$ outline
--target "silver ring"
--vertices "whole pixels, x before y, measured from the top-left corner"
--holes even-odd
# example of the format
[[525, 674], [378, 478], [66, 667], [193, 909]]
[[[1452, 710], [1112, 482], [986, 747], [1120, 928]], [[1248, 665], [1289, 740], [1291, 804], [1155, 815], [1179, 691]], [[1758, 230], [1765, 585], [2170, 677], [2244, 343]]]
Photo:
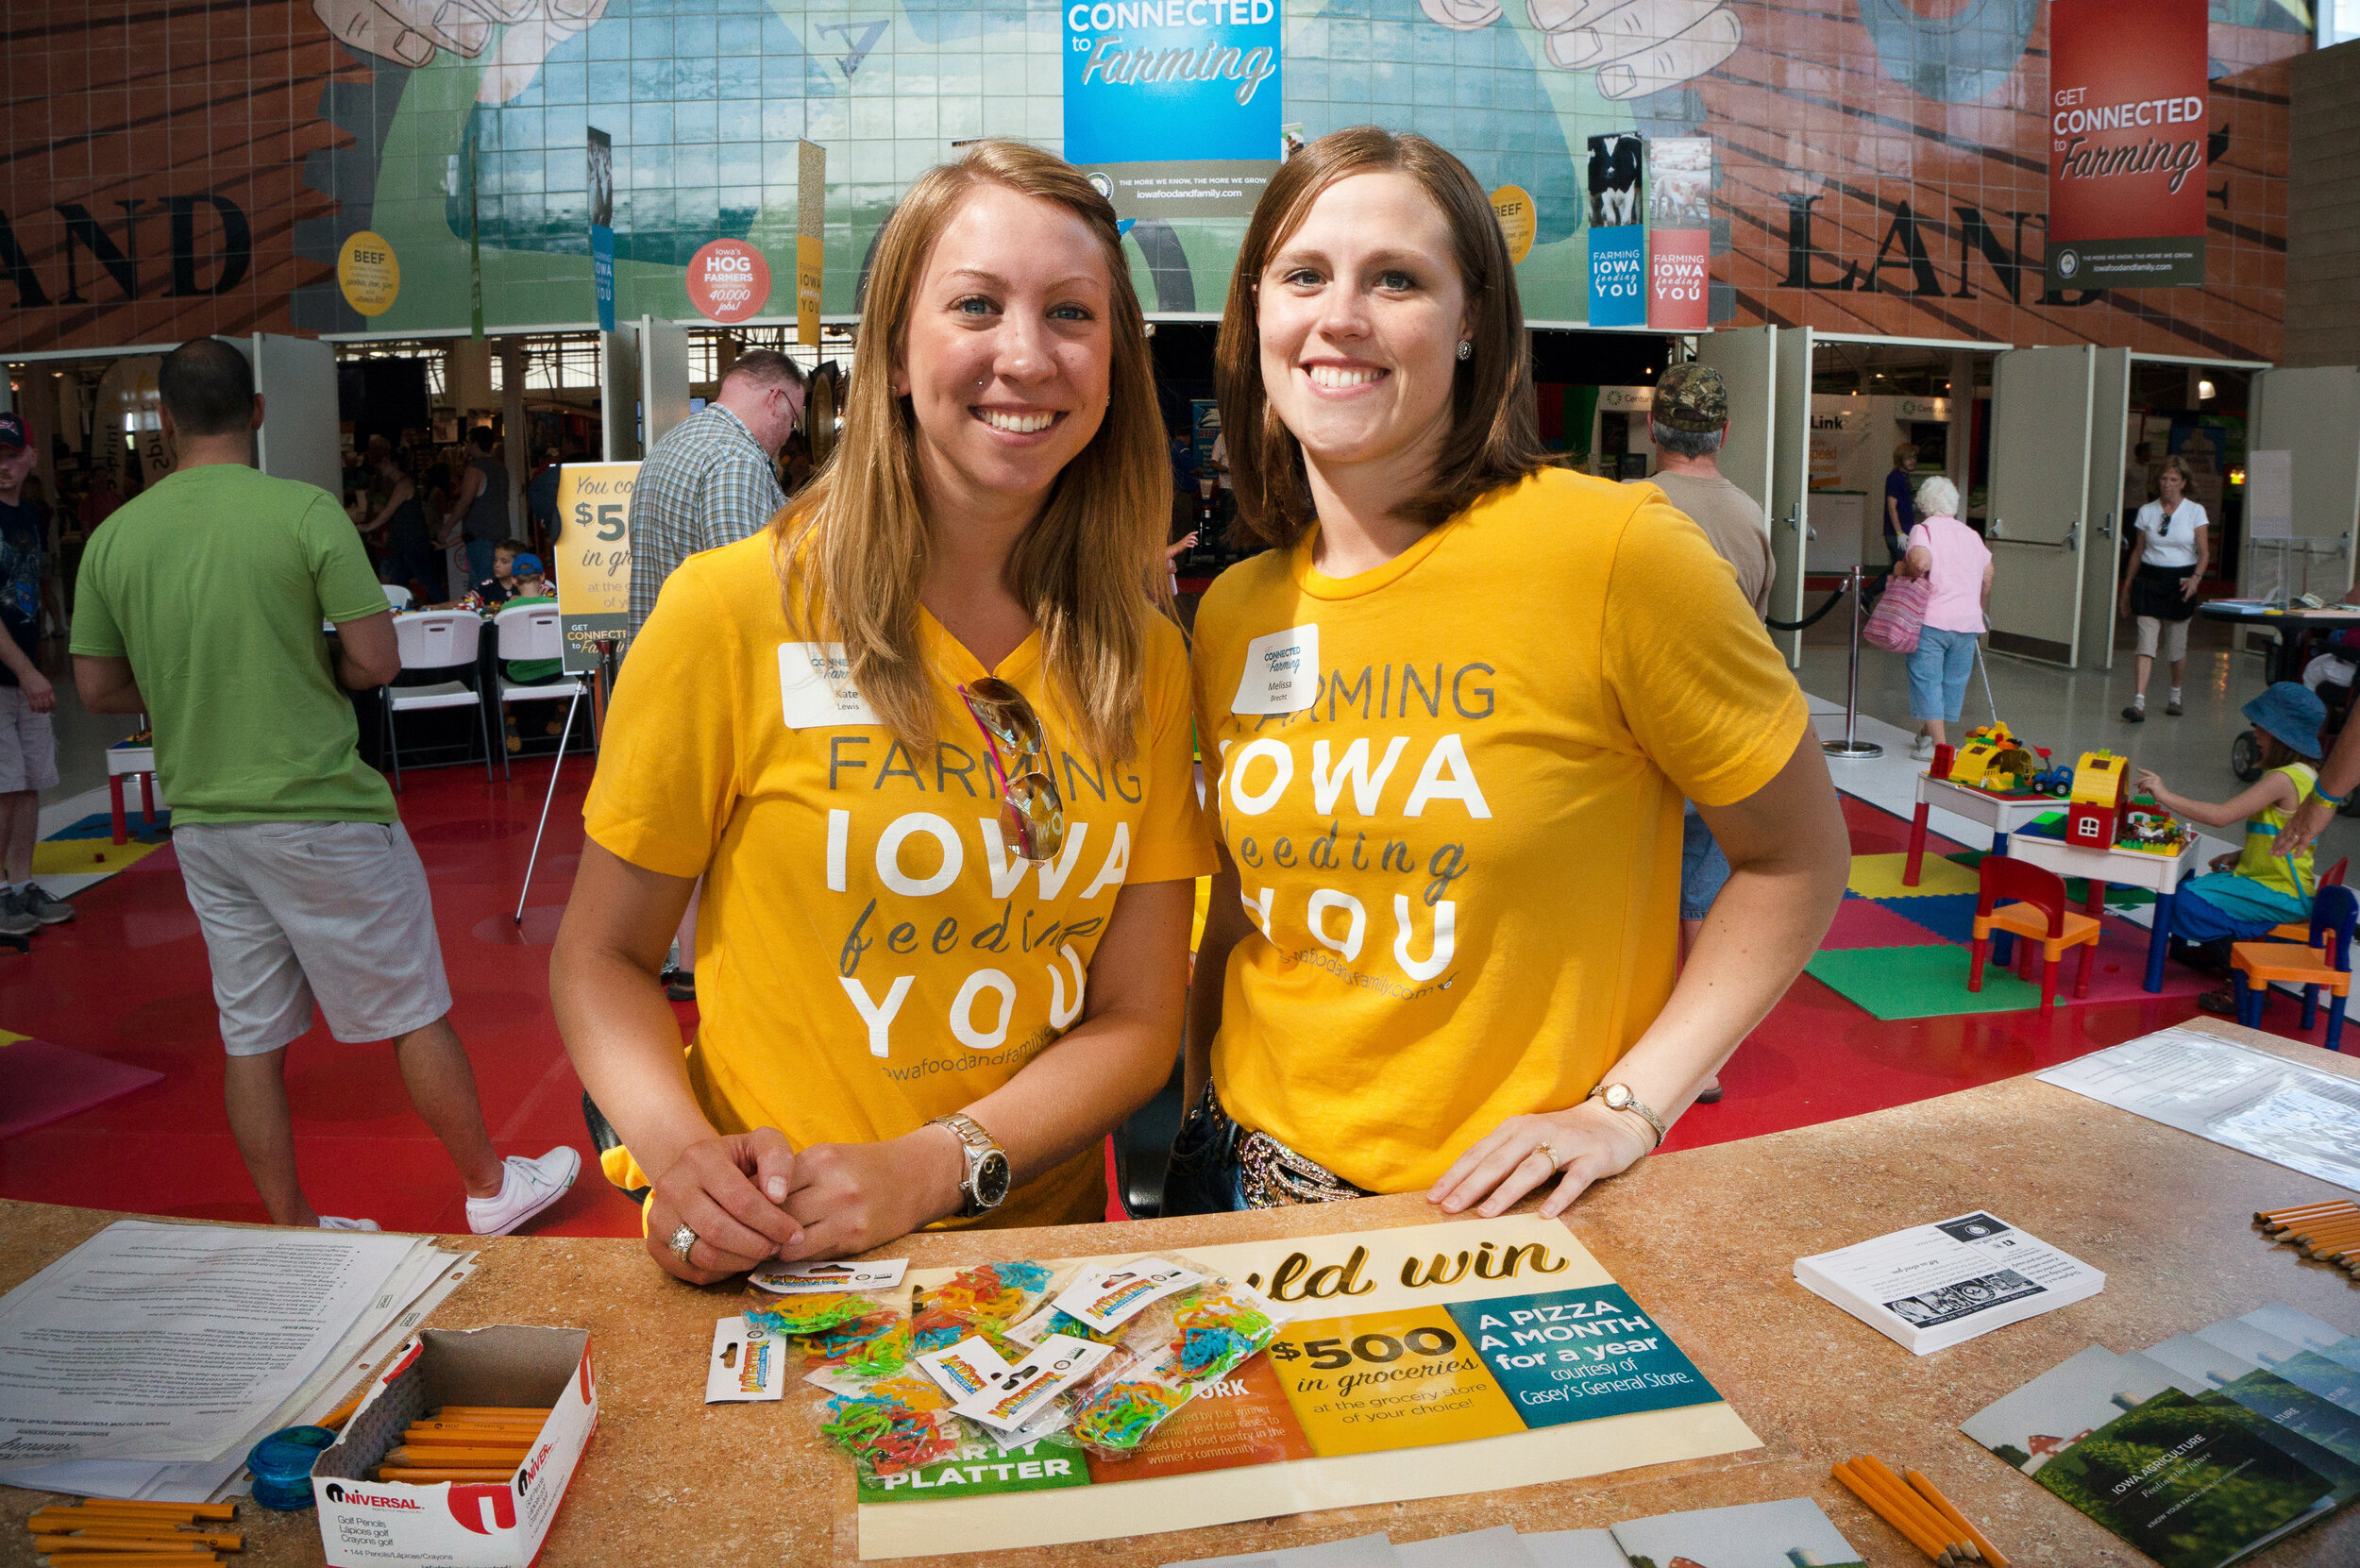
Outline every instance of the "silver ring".
[[684, 1264], [693, 1264], [690, 1255], [694, 1246], [700, 1239], [697, 1233], [684, 1222], [676, 1227], [669, 1239], [669, 1247]]

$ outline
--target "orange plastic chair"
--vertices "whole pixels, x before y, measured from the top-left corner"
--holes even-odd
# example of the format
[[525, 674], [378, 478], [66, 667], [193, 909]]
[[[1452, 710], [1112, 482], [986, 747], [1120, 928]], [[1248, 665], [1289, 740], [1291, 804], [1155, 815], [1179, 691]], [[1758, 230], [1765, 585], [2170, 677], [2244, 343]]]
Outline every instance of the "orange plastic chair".
[[[2038, 942], [2044, 966], [2041, 1006], [2045, 1009], [2053, 1005], [2060, 962], [2066, 949], [2078, 946], [2082, 950], [2074, 995], [2086, 997], [2100, 928], [2099, 919], [2072, 909], [2064, 880], [2054, 873], [2002, 855], [1987, 855], [1979, 863], [1980, 897], [1972, 930], [1972, 958], [1968, 990], [1980, 993], [1993, 933], [2004, 933], [2023, 939], [2016, 958], [2019, 977], [2028, 975], [2033, 943]], [[2023, 901], [2001, 907], [1994, 907], [2002, 896]]]
[[[2299, 942], [2308, 945], [2314, 941], [2309, 922], [2292, 922], [2278, 926], [2268, 934], [2267, 940]], [[2319, 878], [2318, 885], [2322, 888], [2343, 885], [2349, 864], [2349, 857], [2339, 861]]]
[[2241, 977], [2237, 997], [2239, 1021], [2249, 1027], [2259, 1027], [2273, 981], [2303, 986], [2302, 1028], [2307, 1030], [2316, 1023], [2319, 992], [2325, 988], [2332, 997], [2325, 1048], [2338, 1052], [2351, 982], [2351, 953], [2355, 924], [2360, 921], [2360, 899], [2345, 886], [2321, 887], [2307, 932], [2309, 943], [2300, 948], [2279, 940], [2238, 943], [2232, 947], [2232, 969]]

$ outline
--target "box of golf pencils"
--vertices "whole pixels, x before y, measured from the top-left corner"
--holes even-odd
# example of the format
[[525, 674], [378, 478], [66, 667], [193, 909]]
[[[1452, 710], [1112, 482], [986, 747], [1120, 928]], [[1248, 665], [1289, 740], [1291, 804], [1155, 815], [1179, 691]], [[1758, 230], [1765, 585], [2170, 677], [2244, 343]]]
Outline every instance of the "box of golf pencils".
[[535, 1558], [597, 1423], [598, 1399], [586, 1330], [505, 1325], [464, 1331], [426, 1329], [399, 1352], [312, 1473], [327, 1561], [333, 1568], [430, 1564], [458, 1568], [524, 1568]]

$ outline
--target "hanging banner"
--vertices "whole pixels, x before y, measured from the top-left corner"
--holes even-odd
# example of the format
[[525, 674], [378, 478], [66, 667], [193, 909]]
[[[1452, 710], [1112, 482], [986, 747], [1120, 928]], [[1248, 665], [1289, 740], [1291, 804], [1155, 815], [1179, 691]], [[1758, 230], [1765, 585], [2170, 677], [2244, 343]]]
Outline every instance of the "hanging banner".
[[1588, 137], [1589, 254], [1589, 323], [1593, 326], [1643, 326], [1647, 318], [1644, 292], [1644, 229], [1643, 224], [1643, 142], [1635, 133], [1613, 133]]
[[1276, 0], [1075, 0], [1066, 8], [1063, 84], [1064, 156], [1088, 175], [1121, 220], [1248, 217], [1282, 157], [1281, 18]]
[[612, 137], [606, 132], [591, 126], [587, 133], [588, 182], [590, 215], [590, 247], [599, 330], [612, 333], [615, 329], [615, 255], [613, 223], [614, 189]]
[[798, 142], [798, 196], [796, 251], [796, 299], [797, 343], [816, 349], [820, 344], [820, 312], [824, 268], [824, 237], [826, 154], [822, 145], [804, 140]]
[[1520, 187], [1509, 184], [1492, 192], [1491, 202], [1509, 249], [1511, 262], [1521, 264], [1533, 247], [1536, 231], [1536, 212], [1531, 195]]
[[583, 673], [598, 668], [598, 642], [620, 642], [628, 632], [632, 554], [629, 534], [629, 507], [639, 463], [567, 464], [560, 469], [557, 497], [558, 535], [550, 549], [565, 638], [564, 667], [567, 672]]
[[2131, 8], [2110, 0], [2052, 0], [2050, 20], [2048, 282], [2049, 290], [2202, 285], [2205, 277], [2207, 140], [2209, 122], [2207, 0], [2151, 0]]
[[1710, 138], [1664, 138], [1647, 143], [1646, 172], [1649, 274], [1646, 316], [1651, 329], [1678, 331], [1702, 331], [1708, 329], [1711, 177], [1713, 146]]

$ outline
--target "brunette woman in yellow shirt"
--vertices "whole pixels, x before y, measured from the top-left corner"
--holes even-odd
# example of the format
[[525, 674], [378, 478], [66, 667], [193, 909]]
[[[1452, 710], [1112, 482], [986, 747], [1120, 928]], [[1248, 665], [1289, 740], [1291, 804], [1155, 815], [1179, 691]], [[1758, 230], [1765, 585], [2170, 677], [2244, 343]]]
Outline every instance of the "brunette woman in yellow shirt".
[[[1033, 1224], [1100, 1219], [1104, 1204], [1101, 1139], [1166, 1078], [1178, 1045], [1194, 879], [1214, 865], [1194, 789], [1186, 649], [1147, 592], [1168, 514], [1168, 470], [1142, 322], [1108, 206], [1069, 164], [1018, 143], [986, 143], [917, 180], [880, 235], [840, 447], [766, 533], [691, 558], [668, 581], [620, 677], [586, 814], [588, 838], [551, 965], [558, 1020], [585, 1087], [623, 1140], [604, 1160], [618, 1187], [643, 1189], [649, 1254], [675, 1275], [703, 1283], [770, 1258], [841, 1257], [937, 1221]], [[700, 875], [699, 1031], [686, 1052], [657, 979], [669, 936]]]
[[[1363, 126], [1325, 136], [1280, 167], [1249, 224], [1229, 296], [1215, 369], [1241, 531], [1271, 548], [1223, 574], [1200, 605], [1193, 663], [1200, 734], [1217, 786], [1222, 861], [1197, 964], [1189, 1029], [1190, 1115], [1176, 1144], [1168, 1209], [1227, 1207], [1422, 1189], [1446, 1211], [1495, 1213], [1554, 1179], [1544, 1213], [1646, 1154], [1791, 983], [1825, 931], [1847, 879], [1848, 841], [1802, 695], [1707, 536], [1649, 485], [1620, 485], [1557, 468], [1540, 441], [1514, 272], [1485, 194], [1457, 159], [1424, 139]], [[1731, 862], [1732, 874], [1682, 969], [1677, 922], [1683, 799], [1694, 801]]]

